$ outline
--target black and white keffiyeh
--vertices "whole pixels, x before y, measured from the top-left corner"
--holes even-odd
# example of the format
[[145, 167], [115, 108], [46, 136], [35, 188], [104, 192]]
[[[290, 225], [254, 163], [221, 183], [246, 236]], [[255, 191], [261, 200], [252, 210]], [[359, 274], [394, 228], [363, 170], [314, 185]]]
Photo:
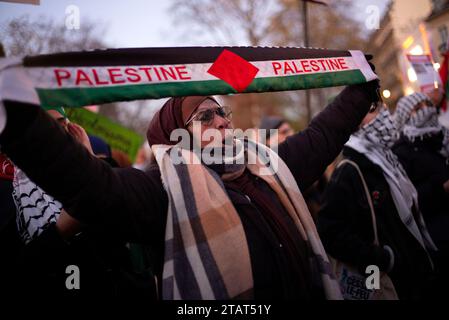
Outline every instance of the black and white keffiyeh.
[[410, 95], [402, 97], [398, 102], [396, 108], [395, 112], [393, 117], [396, 128], [401, 133], [405, 125], [409, 122], [413, 109], [419, 104], [423, 102], [428, 103], [430, 102], [429, 98], [425, 94], [417, 92]]
[[16, 167], [14, 174], [13, 187], [13, 197], [16, 207], [16, 221], [20, 237], [24, 243], [28, 243], [36, 238], [47, 228], [53, 223], [55, 223], [62, 210], [62, 204], [49, 195], [27, 177], [25, 173]]
[[[443, 143], [440, 152], [445, 158], [449, 160], [449, 129], [441, 125], [438, 120], [438, 108], [431, 106], [431, 102], [425, 94], [417, 92], [408, 96], [402, 97], [399, 101], [396, 107], [396, 111], [394, 116], [396, 128], [410, 141], [414, 142], [417, 139], [423, 139], [426, 137], [441, 133], [443, 133]], [[412, 112], [415, 106], [420, 102], [425, 102], [430, 106], [420, 109], [412, 116]]]
[[[419, 211], [417, 191], [416, 190], [396, 156], [390, 149], [399, 137], [392, 117], [388, 110], [384, 107], [374, 119], [352, 135], [345, 145], [363, 154], [372, 162], [382, 168], [384, 176], [389, 186], [392, 197], [400, 217], [403, 223], [424, 249], [437, 250], [435, 245], [429, 234], [423, 218]], [[413, 206], [417, 212], [416, 216], [413, 215]]]
[[[403, 97], [399, 101], [394, 115], [396, 128], [410, 141], [413, 142], [417, 139], [421, 139], [438, 134], [443, 133], [443, 143], [440, 152], [445, 158], [449, 158], [449, 130], [440, 124], [438, 120], [438, 110], [432, 103], [429, 98], [425, 94], [417, 92], [411, 95]], [[412, 112], [417, 105], [423, 102], [429, 106], [418, 110], [413, 115]]]
[[438, 121], [438, 114], [437, 107], [429, 106], [424, 108], [417, 110], [415, 114], [411, 116], [408, 121], [404, 126], [402, 132], [411, 142], [418, 138], [423, 138], [427, 136], [431, 136], [437, 134], [443, 130]]

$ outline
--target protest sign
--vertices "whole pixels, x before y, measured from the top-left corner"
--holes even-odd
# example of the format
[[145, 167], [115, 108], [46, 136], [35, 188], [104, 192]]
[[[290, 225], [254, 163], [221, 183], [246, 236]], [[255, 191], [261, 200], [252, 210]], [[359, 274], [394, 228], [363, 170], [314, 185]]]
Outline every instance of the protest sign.
[[71, 122], [75, 122], [84, 128], [88, 134], [99, 137], [106, 141], [111, 147], [113, 149], [119, 150], [127, 154], [130, 158], [132, 162], [134, 162], [136, 155], [144, 140], [142, 136], [129, 129], [111, 121], [107, 118], [103, 116], [81, 108], [75, 109], [76, 108], [66, 109], [67, 115]]

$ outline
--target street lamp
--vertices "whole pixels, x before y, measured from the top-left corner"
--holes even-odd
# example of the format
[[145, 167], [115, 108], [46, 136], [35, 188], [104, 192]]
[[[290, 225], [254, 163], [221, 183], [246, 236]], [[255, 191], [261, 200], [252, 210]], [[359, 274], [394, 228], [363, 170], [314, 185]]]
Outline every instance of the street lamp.
[[[307, 7], [307, 3], [309, 2], [327, 6], [327, 3], [323, 2], [324, 1], [308, 0], [299, 0], [302, 1], [302, 12], [303, 20], [304, 42], [304, 47], [309, 47], [308, 16]], [[311, 91], [307, 90], [305, 91], [306, 95], [306, 99], [307, 117], [307, 122], [308, 124], [311, 120], [311, 99], [310, 92]]]

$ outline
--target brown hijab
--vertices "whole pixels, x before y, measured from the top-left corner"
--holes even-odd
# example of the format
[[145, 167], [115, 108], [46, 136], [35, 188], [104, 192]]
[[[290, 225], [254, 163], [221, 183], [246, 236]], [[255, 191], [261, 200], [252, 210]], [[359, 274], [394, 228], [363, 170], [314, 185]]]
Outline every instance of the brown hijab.
[[185, 97], [180, 97], [170, 98], [154, 116], [149, 125], [147, 132], [148, 145], [159, 144], [173, 145], [180, 141], [170, 141], [170, 135], [173, 130], [180, 128], [185, 128], [184, 124], [191, 116], [201, 103], [208, 99], [212, 100], [218, 104], [218, 103], [212, 96], [189, 96]]

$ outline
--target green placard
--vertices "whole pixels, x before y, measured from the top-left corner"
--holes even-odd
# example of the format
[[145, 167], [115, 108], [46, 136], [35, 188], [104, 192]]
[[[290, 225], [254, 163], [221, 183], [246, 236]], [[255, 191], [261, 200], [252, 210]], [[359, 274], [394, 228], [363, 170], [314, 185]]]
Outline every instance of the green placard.
[[81, 108], [66, 108], [67, 115], [71, 122], [77, 123], [85, 129], [88, 134], [97, 136], [103, 139], [110, 145], [112, 149], [116, 149], [125, 153], [130, 157], [132, 162], [134, 162], [136, 155], [144, 140], [142, 136], [131, 130], [111, 121], [106, 117]]

